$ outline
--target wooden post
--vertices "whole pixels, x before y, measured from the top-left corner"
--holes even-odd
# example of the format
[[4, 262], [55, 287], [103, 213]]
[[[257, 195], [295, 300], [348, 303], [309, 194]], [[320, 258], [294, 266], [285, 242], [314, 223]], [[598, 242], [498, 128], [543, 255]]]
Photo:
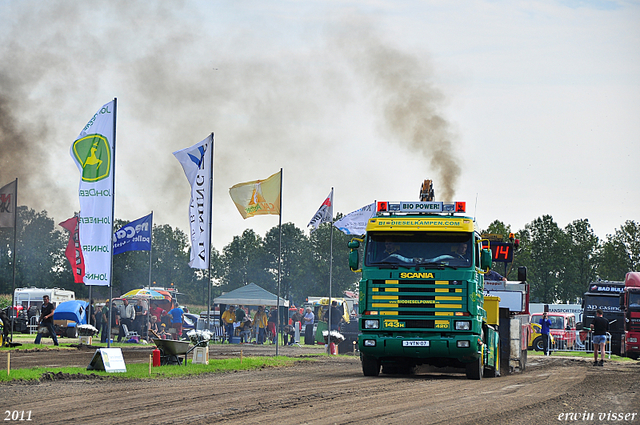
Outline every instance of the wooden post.
[[9, 377], [10, 373], [10, 352], [8, 352], [7, 355], [7, 374]]
[[149, 375], [151, 375], [152, 366], [153, 360], [153, 356], [152, 353], [149, 357]]

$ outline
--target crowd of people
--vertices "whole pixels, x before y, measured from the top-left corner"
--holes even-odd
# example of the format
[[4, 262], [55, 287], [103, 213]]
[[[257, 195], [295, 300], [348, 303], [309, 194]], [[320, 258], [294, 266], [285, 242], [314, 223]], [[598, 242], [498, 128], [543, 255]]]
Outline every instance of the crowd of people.
[[152, 300], [150, 302], [141, 298], [133, 300], [124, 299], [119, 303], [107, 301], [101, 309], [94, 309], [92, 299], [88, 311], [91, 322], [100, 332], [101, 342], [107, 342], [109, 329], [109, 317], [111, 317], [111, 329], [117, 329], [117, 342], [127, 341], [138, 342], [142, 339], [149, 341], [153, 338], [168, 339], [178, 339], [182, 334], [182, 322], [186, 307], [183, 308], [176, 304], [168, 312]]
[[[101, 342], [106, 343], [109, 338], [109, 327], [116, 342], [139, 342], [143, 339], [149, 341], [153, 338], [172, 339], [180, 339], [183, 333], [183, 316], [189, 310], [171, 302], [172, 308], [168, 311], [162, 308], [157, 301], [139, 298], [130, 300], [126, 299], [108, 300], [104, 303], [96, 306], [92, 298], [87, 309], [88, 322], [97, 328]], [[276, 344], [278, 315], [276, 307], [259, 306], [249, 309], [241, 305], [228, 305], [220, 318], [223, 331], [219, 336], [223, 342], [263, 344], [267, 342]], [[280, 328], [286, 345], [299, 344], [303, 335], [305, 345], [315, 344], [314, 325], [317, 319], [311, 307], [299, 308], [290, 308], [288, 321], [280, 322]], [[330, 308], [325, 307], [320, 320], [331, 321], [331, 330], [338, 330], [343, 319], [342, 314], [334, 300]], [[54, 328], [52, 318], [55, 307], [45, 298], [40, 317], [40, 327]], [[50, 332], [56, 345], [55, 333], [51, 328]], [[40, 340], [40, 333], [36, 339], [37, 344]]]

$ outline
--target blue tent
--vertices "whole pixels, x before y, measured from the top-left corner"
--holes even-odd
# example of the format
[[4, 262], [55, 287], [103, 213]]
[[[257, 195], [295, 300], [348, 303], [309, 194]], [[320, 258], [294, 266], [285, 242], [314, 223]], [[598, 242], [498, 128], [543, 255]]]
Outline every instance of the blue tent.
[[[72, 321], [79, 325], [87, 323], [86, 311], [88, 306], [88, 302], [79, 300], [71, 300], [60, 303], [55, 309], [53, 317], [54, 320], [63, 320]], [[71, 327], [76, 326], [71, 324], [69, 326]]]

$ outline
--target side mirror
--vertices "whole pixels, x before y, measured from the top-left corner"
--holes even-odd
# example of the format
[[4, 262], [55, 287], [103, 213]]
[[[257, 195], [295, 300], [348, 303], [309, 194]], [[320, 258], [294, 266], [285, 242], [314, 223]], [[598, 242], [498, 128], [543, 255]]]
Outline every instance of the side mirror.
[[357, 250], [351, 250], [349, 254], [349, 266], [351, 270], [355, 272], [360, 270], [359, 269], [359, 254]]
[[525, 282], [527, 277], [527, 268], [524, 266], [519, 266], [518, 269], [518, 276], [517, 280], [523, 282]]
[[352, 271], [356, 272], [360, 272], [359, 261], [359, 255], [358, 250], [360, 246], [360, 240], [355, 238], [348, 243], [348, 247], [350, 248], [349, 257], [349, 266]]
[[488, 271], [491, 267], [492, 263], [492, 254], [490, 250], [488, 249], [482, 249], [481, 252], [480, 264], [480, 268], [484, 271]]

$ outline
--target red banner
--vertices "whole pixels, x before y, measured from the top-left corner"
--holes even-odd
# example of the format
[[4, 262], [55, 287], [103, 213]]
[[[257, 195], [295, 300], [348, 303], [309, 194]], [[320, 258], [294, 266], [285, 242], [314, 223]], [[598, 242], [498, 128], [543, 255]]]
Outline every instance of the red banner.
[[82, 251], [79, 240], [78, 216], [75, 216], [59, 224], [61, 226], [70, 232], [70, 238], [66, 249], [65, 254], [72, 268], [75, 283], [83, 283], [83, 278], [85, 274], [85, 266]]

